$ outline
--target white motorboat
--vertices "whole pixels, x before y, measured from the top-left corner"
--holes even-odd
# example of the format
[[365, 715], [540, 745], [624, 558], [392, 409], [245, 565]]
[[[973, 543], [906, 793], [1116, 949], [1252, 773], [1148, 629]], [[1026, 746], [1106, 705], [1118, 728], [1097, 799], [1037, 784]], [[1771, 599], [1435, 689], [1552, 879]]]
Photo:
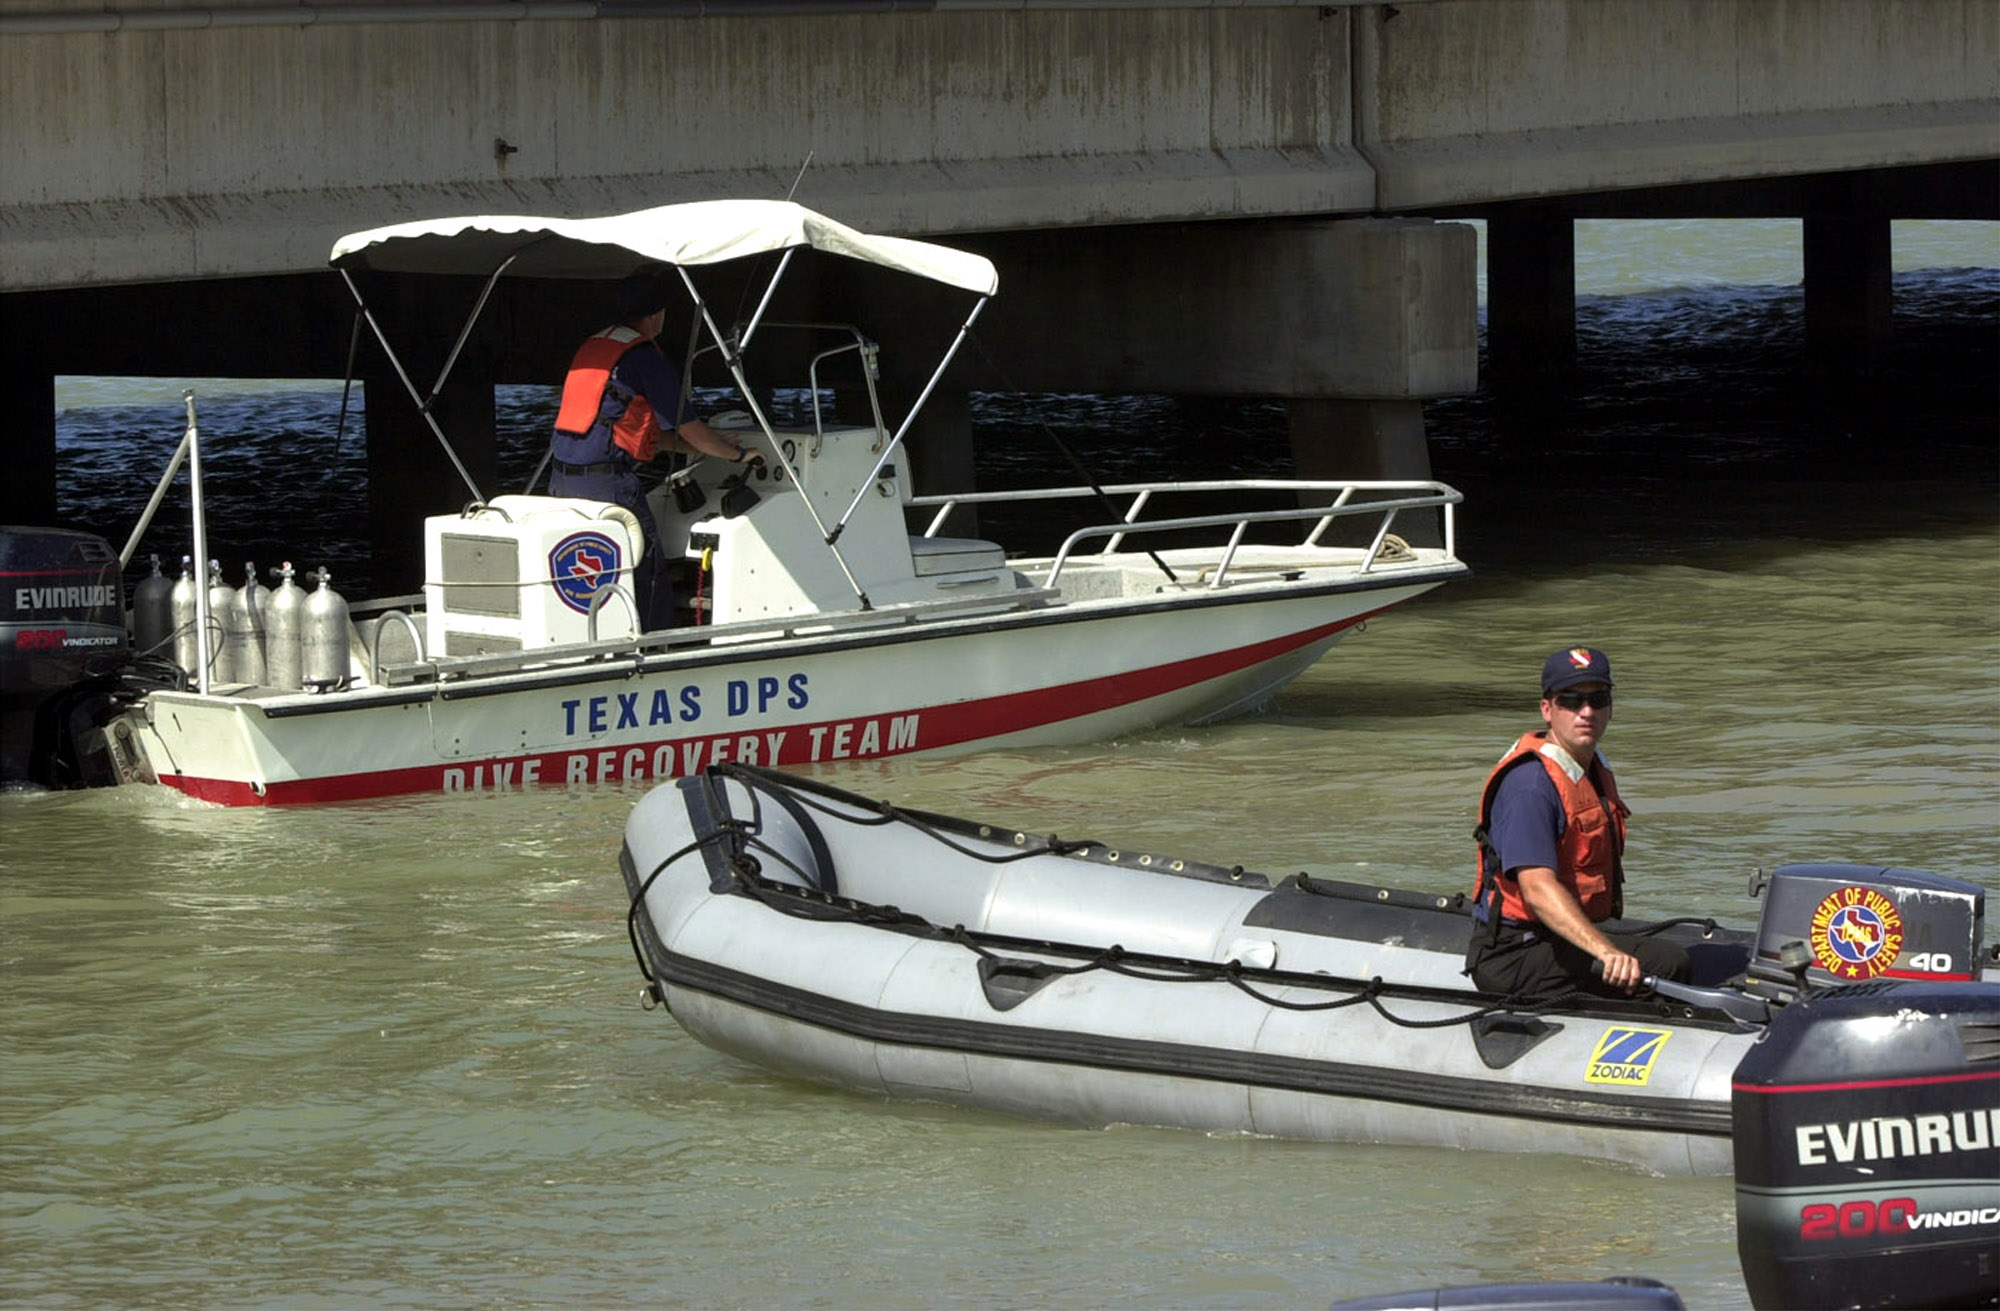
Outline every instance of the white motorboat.
[[[715, 419], [765, 456], [758, 475], [699, 460], [648, 498], [669, 556], [700, 562], [698, 623], [639, 632], [627, 577], [643, 550], [636, 519], [615, 505], [523, 494], [487, 496], [466, 476], [470, 508], [426, 521], [423, 593], [360, 603], [323, 592], [287, 600], [310, 617], [303, 677], [226, 623], [236, 589], [187, 578], [184, 607], [149, 627], [146, 607], [166, 605], [167, 580], [135, 592], [132, 619], [146, 647], [171, 629], [184, 676], [115, 676], [116, 651], [34, 650], [26, 659], [71, 664], [22, 675], [20, 747], [64, 783], [143, 778], [225, 805], [326, 802], [387, 795], [674, 777], [726, 760], [768, 765], [1095, 740], [1161, 723], [1209, 721], [1254, 710], [1368, 618], [1468, 572], [1456, 554], [1454, 489], [1436, 482], [1249, 479], [915, 496], [904, 440], [998, 281], [987, 259], [933, 244], [860, 233], [790, 202], [722, 200], [587, 220], [482, 216], [411, 223], [343, 237], [331, 254], [392, 360], [396, 353], [351, 276], [360, 270], [409, 275], [527, 276], [614, 279], [654, 262], [677, 269], [744, 409]], [[798, 254], [861, 261], [964, 293], [972, 309], [908, 415], [891, 425], [875, 388], [877, 346], [850, 327], [764, 322], [773, 290]], [[116, 622], [115, 589], [145, 524], [118, 557], [104, 550], [10, 592], [0, 628], [40, 633]], [[797, 329], [821, 344], [799, 386], [814, 400], [804, 427], [773, 423], [745, 366], [763, 340]], [[982, 506], [1090, 506], [1093, 513], [1049, 555], [948, 533]], [[724, 329], [694, 277], [710, 266], [762, 255], [777, 261], [752, 317]], [[188, 457], [196, 514], [191, 561], [208, 559], [200, 494], [200, 435], [190, 397], [187, 433], [153, 505]], [[818, 398], [836, 385], [866, 396], [871, 419], [857, 426], [824, 422]], [[409, 390], [447, 452], [453, 449], [418, 385]], [[24, 556], [52, 558], [27, 530], [11, 530]]]
[[[1984, 892], [1973, 884], [1916, 871], [1845, 865], [1789, 865], [1770, 875], [1754, 933], [1686, 919], [1660, 929], [1687, 947], [1695, 977], [1630, 1000], [1577, 993], [1537, 1006], [1477, 993], [1461, 971], [1471, 926], [1463, 898], [1255, 872], [1127, 846], [1043, 836], [913, 811], [770, 770], [728, 765], [650, 792], [633, 811], [620, 857], [645, 995], [701, 1042], [782, 1074], [877, 1096], [914, 1098], [1087, 1125], [1140, 1124], [1318, 1140], [1578, 1154], [1674, 1175], [1737, 1173], [1740, 1226], [1772, 1281], [1827, 1277], [1844, 1289], [1903, 1278], [1941, 1298], [1959, 1275], [1974, 1289], [2000, 1223], [2000, 977], [1984, 944]], [[1777, 1302], [1816, 1305], [1791, 1286]]]

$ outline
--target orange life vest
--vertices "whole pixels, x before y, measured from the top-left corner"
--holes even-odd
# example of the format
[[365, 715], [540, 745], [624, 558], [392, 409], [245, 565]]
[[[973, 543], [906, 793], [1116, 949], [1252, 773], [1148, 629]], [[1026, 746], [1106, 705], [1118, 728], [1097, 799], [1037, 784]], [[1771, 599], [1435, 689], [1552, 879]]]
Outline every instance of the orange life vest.
[[[629, 350], [649, 340], [633, 328], [615, 325], [589, 337], [578, 349], [567, 373], [555, 428], [560, 432], [580, 436], [588, 434], [603, 416], [604, 396], [612, 381], [612, 369]], [[624, 411], [611, 424], [611, 442], [641, 463], [653, 459], [658, 452], [661, 430], [650, 402], [644, 396], [632, 395]]]
[[1480, 862], [1474, 900], [1486, 907], [1496, 900], [1503, 919], [1519, 923], [1536, 923], [1536, 917], [1523, 901], [1518, 884], [1498, 868], [1499, 859], [1485, 839], [1494, 797], [1504, 773], [1530, 755], [1540, 762], [1554, 784], [1564, 810], [1565, 827], [1558, 839], [1556, 878], [1573, 894], [1587, 917], [1595, 923], [1622, 914], [1622, 856], [1630, 810], [1619, 797], [1613, 773], [1600, 753], [1586, 771], [1542, 729], [1524, 734], [1493, 769], [1482, 792], [1477, 832]]

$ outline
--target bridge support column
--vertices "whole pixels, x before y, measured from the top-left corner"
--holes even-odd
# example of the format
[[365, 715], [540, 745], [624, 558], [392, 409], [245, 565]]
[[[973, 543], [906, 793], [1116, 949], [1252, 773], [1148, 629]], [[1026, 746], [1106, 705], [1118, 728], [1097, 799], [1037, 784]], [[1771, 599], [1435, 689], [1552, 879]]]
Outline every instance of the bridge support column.
[[1804, 327], [1808, 374], [1818, 381], [1837, 382], [1867, 376], [1890, 335], [1892, 291], [1891, 232], [1889, 219], [1874, 214], [1857, 217], [1808, 214], [1803, 223]]
[[[1286, 402], [1292, 452], [1297, 475], [1303, 479], [1430, 480], [1431, 472], [1421, 400], [1403, 398], [1375, 400], [1292, 398]], [[1395, 530], [1407, 541], [1421, 545], [1442, 545], [1442, 522], [1433, 514], [1427, 519], [1408, 517], [1396, 521]], [[1324, 541], [1360, 544], [1373, 535], [1377, 520], [1361, 516], [1331, 527]]]
[[0, 371], [0, 413], [7, 415], [7, 475], [0, 479], [0, 523], [27, 525], [58, 526], [58, 511], [55, 454], [56, 449], [53, 375], [36, 369]]
[[1305, 479], [1426, 480], [1431, 477], [1421, 400], [1402, 398], [1377, 400], [1293, 398], [1286, 402], [1293, 457], [1298, 476]]
[[1495, 383], [1503, 386], [1560, 385], [1573, 377], [1576, 363], [1574, 221], [1563, 215], [1524, 213], [1490, 218], [1487, 228], [1487, 351], [1489, 368]]
[[984, 341], [1007, 360], [1014, 385], [1031, 390], [1283, 397], [1290, 408], [1294, 459], [1303, 476], [1364, 478], [1428, 473], [1421, 399], [1470, 392], [1477, 386], [1476, 233], [1469, 225], [1403, 218], [1160, 225], [1156, 228], [1090, 229], [990, 239], [981, 245], [1002, 268], [1005, 292], [982, 322]]

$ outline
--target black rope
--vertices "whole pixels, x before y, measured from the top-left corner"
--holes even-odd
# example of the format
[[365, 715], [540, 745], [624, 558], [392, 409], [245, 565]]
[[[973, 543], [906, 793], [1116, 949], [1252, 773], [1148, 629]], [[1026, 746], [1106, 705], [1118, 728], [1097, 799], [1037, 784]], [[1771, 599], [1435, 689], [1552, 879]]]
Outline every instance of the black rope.
[[[1427, 1021], [1401, 1016], [1383, 1006], [1382, 997], [1396, 994], [1378, 975], [1351, 995], [1325, 1001], [1302, 1001], [1279, 997], [1252, 984], [1253, 973], [1238, 962], [1208, 962], [1135, 956], [1119, 944], [1096, 950], [1065, 943], [1018, 944], [1017, 949], [1081, 957], [1074, 966], [1034, 960], [1037, 974], [1051, 977], [1077, 975], [1099, 970], [1147, 982], [1170, 983], [1227, 983], [1254, 999], [1275, 1008], [1298, 1012], [1330, 1011], [1366, 1004], [1387, 1022], [1407, 1029], [1438, 1029], [1469, 1024], [1499, 1012], [1534, 1013], [1595, 995], [1577, 989], [1534, 1001], [1509, 995], [1464, 1012]], [[998, 964], [1017, 960], [992, 949], [987, 943], [1008, 940], [955, 925], [948, 929], [897, 907], [855, 901], [757, 877], [740, 882], [745, 892], [772, 909], [794, 918], [824, 919], [828, 910], [839, 911], [851, 922], [885, 928], [962, 946], [980, 959]], [[1340, 981], [1257, 970], [1254, 975], [1263, 983], [1297, 987], [1339, 989], [1350, 985]]]
[[[637, 943], [636, 914], [647, 890], [665, 869], [695, 851], [727, 839], [734, 844], [727, 863], [735, 890], [790, 918], [824, 920], [831, 917], [958, 945], [985, 961], [1001, 964], [1013, 961], [995, 947], [1077, 958], [1073, 966], [1033, 960], [1036, 973], [1049, 976], [1077, 975], [1099, 970], [1144, 981], [1167, 983], [1226, 983], [1261, 1003], [1293, 1012], [1321, 1012], [1367, 1004], [1386, 1022], [1415, 1031], [1471, 1024], [1496, 1013], [1535, 1014], [1574, 1003], [1605, 1000], [1600, 994], [1575, 988], [1543, 997], [1507, 996], [1486, 1000], [1461, 1013], [1424, 1021], [1395, 1014], [1383, 1004], [1383, 997], [1410, 995], [1375, 976], [1365, 983], [1246, 966], [1235, 960], [1217, 962], [1137, 955], [1116, 944], [1101, 948], [1045, 941], [1027, 941], [973, 930], [960, 923], [946, 928], [896, 906], [865, 902], [819, 889], [815, 876], [762, 838], [761, 790], [783, 790], [802, 806], [846, 820], [873, 825], [902, 822], [952, 850], [989, 863], [1006, 863], [1042, 853], [1060, 854], [1103, 845], [1095, 842], [1066, 843], [1052, 836], [1042, 845], [992, 856], [966, 847], [916, 814], [883, 802], [869, 802], [813, 781], [788, 776], [781, 782], [760, 767], [730, 764], [711, 767], [710, 774], [733, 778], [749, 793], [754, 813], [749, 820], [730, 820], [666, 858], [643, 882], [628, 908], [628, 933], [650, 988], [657, 986]], [[1319, 1002], [1274, 996], [1271, 987], [1352, 990], [1352, 994]], [[759, 855], [790, 871], [798, 884], [773, 879], [762, 874]], [[804, 794], [816, 792], [844, 802], [842, 810]], [[1652, 932], [1681, 923], [1713, 923], [1691, 918], [1661, 922]], [[1439, 995], [1436, 1002], [1458, 1005], [1459, 997]], [[1301, 886], [1315, 892], [1307, 875], [1300, 875]], [[1651, 1009], [1668, 1014], [1662, 1003]]]
[[997, 854], [966, 845], [940, 829], [929, 817], [919, 812], [905, 810], [889, 802], [839, 795], [845, 809], [801, 795], [808, 780], [788, 778], [781, 784], [754, 767], [726, 764], [711, 767], [711, 772], [733, 778], [755, 797], [761, 787], [784, 791], [803, 806], [824, 815], [866, 827], [878, 827], [898, 822], [916, 830], [954, 852], [985, 864], [1007, 864], [1041, 854], [1067, 855], [1104, 846], [1096, 840], [1069, 841], [1052, 834], [1039, 840], [1039, 845], [1025, 845], [1015, 850]]
[[1712, 936], [1720, 926], [1713, 918], [1685, 916], [1672, 918], [1628, 929], [1620, 930], [1635, 936], [1652, 936], [1671, 928], [1687, 925], [1696, 925], [1702, 928], [1704, 936]]
[[690, 842], [660, 861], [641, 883], [630, 899], [626, 916], [629, 941], [642, 974], [649, 988], [657, 998], [657, 978], [651, 971], [638, 938], [637, 921], [638, 911], [653, 883], [672, 866], [684, 858], [730, 837], [736, 830], [733, 822]]

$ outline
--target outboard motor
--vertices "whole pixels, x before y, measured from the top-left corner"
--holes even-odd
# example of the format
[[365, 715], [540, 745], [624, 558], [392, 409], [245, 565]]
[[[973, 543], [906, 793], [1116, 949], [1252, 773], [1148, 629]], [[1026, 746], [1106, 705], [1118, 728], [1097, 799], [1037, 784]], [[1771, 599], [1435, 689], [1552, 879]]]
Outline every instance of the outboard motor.
[[66, 787], [115, 783], [120, 775], [105, 728], [123, 706], [116, 696], [131, 650], [125, 624], [120, 558], [100, 536], [69, 530], [0, 526], [0, 738], [0, 783]]
[[1897, 983], [1877, 981], [1807, 995], [1785, 1007], [1734, 1071], [1732, 1103], [1738, 1247], [1746, 1285], [1756, 1308], [2000, 1306], [2000, 984], [1979, 982]]
[[1983, 889], [1973, 884], [1917, 870], [1847, 864], [1797, 864], [1777, 868], [1762, 887], [1765, 897], [1745, 990], [1781, 1004], [1792, 999], [1801, 988], [1866, 982], [1877, 978], [1934, 981], [1978, 979], [1984, 930]]

